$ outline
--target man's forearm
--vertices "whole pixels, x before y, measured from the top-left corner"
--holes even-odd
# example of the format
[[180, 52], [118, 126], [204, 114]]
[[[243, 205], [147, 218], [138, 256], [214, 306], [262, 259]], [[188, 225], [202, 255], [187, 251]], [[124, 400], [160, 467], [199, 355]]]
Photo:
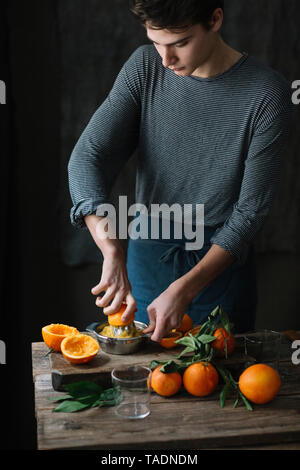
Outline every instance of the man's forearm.
[[227, 268], [235, 261], [235, 258], [227, 251], [217, 245], [212, 245], [209, 251], [199, 263], [187, 273], [172, 284], [172, 286], [185, 297], [189, 304], [201, 291], [203, 289], [215, 279]]
[[104, 218], [93, 214], [84, 217], [84, 220], [90, 232], [92, 237], [97, 245], [101, 251], [104, 257], [110, 255], [123, 254], [124, 252], [122, 245], [118, 238], [113, 239], [109, 237], [105, 238], [100, 234], [104, 235], [103, 234], [103, 229], [99, 230], [99, 222]]

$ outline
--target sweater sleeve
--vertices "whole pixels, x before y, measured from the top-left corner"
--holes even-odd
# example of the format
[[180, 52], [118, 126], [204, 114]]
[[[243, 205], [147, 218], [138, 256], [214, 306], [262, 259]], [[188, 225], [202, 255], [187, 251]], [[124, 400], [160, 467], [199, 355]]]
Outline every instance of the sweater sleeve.
[[117, 176], [126, 162], [134, 152], [138, 144], [139, 133], [141, 89], [142, 85], [138, 68], [142, 57], [141, 48], [138, 48], [131, 56], [121, 69], [108, 96], [91, 118], [87, 126], [73, 149], [68, 165], [69, 190], [73, 204], [70, 213], [71, 222], [75, 227], [87, 229], [84, 220], [85, 216], [96, 212], [97, 208], [100, 204], [109, 202], [110, 192]]
[[231, 253], [237, 260], [239, 264], [243, 264], [256, 234], [261, 228], [271, 208], [280, 174], [282, 160], [287, 144], [291, 114], [291, 103], [289, 90], [281, 96], [279, 103], [274, 102], [263, 114], [260, 119], [260, 123], [256, 126], [252, 136], [244, 166], [244, 173], [239, 197], [233, 208], [232, 212], [223, 225], [217, 229], [210, 242], [220, 246]]

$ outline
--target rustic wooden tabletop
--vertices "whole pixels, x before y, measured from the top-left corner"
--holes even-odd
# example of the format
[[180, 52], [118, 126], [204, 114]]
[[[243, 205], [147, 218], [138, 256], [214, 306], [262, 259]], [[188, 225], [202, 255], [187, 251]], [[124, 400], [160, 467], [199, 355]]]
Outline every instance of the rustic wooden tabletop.
[[280, 368], [282, 387], [277, 397], [271, 402], [265, 405], [253, 405], [253, 411], [248, 411], [244, 405], [233, 409], [233, 400], [228, 399], [224, 408], [219, 408], [219, 390], [206, 398], [196, 398], [183, 391], [172, 397], [164, 398], [152, 392], [151, 399], [151, 413], [147, 418], [139, 420], [124, 420], [116, 415], [113, 407], [93, 408], [74, 413], [52, 413], [57, 404], [48, 399], [62, 395], [62, 393], [53, 389], [50, 360], [47, 346], [42, 342], [32, 343], [32, 358], [38, 445], [38, 450], [65, 449], [131, 450], [148, 449], [243, 449], [300, 449], [300, 365], [293, 365], [291, 358], [293, 352], [290, 341], [284, 340], [282, 346]]

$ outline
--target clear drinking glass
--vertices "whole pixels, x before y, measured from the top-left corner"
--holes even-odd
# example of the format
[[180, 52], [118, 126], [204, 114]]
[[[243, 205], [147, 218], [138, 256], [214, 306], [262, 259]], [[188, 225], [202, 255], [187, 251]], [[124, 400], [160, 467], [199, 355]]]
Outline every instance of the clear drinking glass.
[[281, 338], [281, 333], [276, 331], [265, 329], [259, 329], [245, 334], [244, 339], [244, 348], [245, 353], [248, 357], [248, 360], [246, 364], [247, 367], [256, 363], [263, 363], [268, 365], [279, 371], [280, 352]]
[[120, 391], [120, 398], [118, 403], [115, 407], [116, 414], [122, 417], [130, 419], [139, 419], [147, 417], [150, 413], [150, 387], [148, 387], [148, 377], [151, 381], [151, 369], [143, 366], [134, 365], [130, 367], [119, 367], [114, 369], [111, 373], [113, 386], [118, 387]]

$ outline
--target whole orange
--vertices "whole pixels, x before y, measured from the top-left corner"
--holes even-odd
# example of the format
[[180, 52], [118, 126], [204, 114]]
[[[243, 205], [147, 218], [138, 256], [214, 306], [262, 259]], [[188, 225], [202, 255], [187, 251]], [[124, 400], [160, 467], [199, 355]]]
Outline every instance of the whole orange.
[[183, 375], [183, 384], [186, 390], [192, 395], [200, 397], [206, 396], [212, 393], [216, 388], [218, 384], [219, 376], [217, 371], [214, 366], [210, 363], [202, 362], [198, 362], [200, 363], [195, 363], [188, 366]]
[[184, 314], [181, 321], [181, 325], [175, 330], [185, 333], [193, 328], [193, 321], [191, 317], [187, 314]]
[[256, 404], [264, 404], [269, 402], [275, 398], [279, 391], [281, 386], [281, 380], [277, 371], [271, 367], [265, 364], [256, 364], [245, 369], [239, 378], [239, 388], [245, 397]]
[[230, 336], [227, 331], [223, 328], [217, 328], [213, 334], [213, 336], [217, 338], [211, 343], [211, 345], [214, 349], [218, 351], [219, 355], [222, 357], [224, 357], [226, 353], [226, 349], [225, 345], [227, 342], [227, 355], [229, 356], [234, 351], [235, 347], [235, 339], [233, 334], [231, 332]]
[[154, 391], [158, 394], [162, 396], [167, 397], [171, 396], [175, 394], [180, 390], [182, 383], [182, 378], [179, 372], [175, 372], [165, 373], [161, 371], [160, 372], [161, 364], [153, 370], [151, 378], [151, 386]]

